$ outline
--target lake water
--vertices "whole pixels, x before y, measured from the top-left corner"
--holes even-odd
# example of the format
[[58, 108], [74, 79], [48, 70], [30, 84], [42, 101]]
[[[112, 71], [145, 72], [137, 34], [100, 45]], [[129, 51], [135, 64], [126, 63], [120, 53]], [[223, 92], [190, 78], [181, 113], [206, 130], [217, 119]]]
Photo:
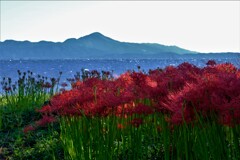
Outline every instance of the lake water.
[[[66, 78], [73, 78], [75, 74], [83, 68], [91, 70], [106, 71], [112, 71], [113, 69], [115, 75], [118, 75], [128, 70], [137, 70], [137, 66], [141, 66], [141, 69], [147, 71], [150, 69], [163, 68], [169, 65], [176, 66], [184, 62], [188, 62], [193, 64], [199, 67], [204, 67], [208, 59], [130, 59], [100, 60], [87, 59], [83, 60], [0, 60], [0, 80], [1, 82], [3, 77], [12, 77], [13, 81], [17, 80], [18, 75], [16, 70], [24, 71], [28, 71], [28, 70], [32, 71], [35, 75], [40, 74], [44, 76], [51, 77], [58, 77], [60, 71], [63, 72], [62, 76], [61, 81], [66, 81]], [[216, 63], [230, 62], [239, 67], [240, 63], [240, 59], [227, 58], [229, 59], [216, 59]]]

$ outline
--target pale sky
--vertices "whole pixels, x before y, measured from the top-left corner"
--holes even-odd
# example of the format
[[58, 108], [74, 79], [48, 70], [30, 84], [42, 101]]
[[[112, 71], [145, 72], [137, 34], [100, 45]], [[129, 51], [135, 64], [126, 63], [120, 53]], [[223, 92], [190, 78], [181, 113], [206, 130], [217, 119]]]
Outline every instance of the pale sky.
[[22, 40], [28, 40], [34, 42], [44, 40], [57, 42], [61, 42], [69, 38], [78, 38], [89, 34], [93, 32], [100, 32], [107, 36], [120, 41], [131, 42], [141, 42], [158, 43], [166, 45], [176, 45], [183, 48], [195, 51], [204, 52], [223, 52], [227, 51], [236, 52], [240, 52], [240, 1], [174, 1], [118, 1], [55, 1], [1, 1], [1, 25], [0, 42], [7, 39]]

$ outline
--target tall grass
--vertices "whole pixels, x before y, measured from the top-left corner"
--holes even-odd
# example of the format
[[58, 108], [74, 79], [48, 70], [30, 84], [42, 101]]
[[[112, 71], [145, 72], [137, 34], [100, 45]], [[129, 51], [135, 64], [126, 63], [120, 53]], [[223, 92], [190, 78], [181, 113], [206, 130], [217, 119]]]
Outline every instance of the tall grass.
[[35, 122], [42, 116], [35, 110], [47, 104], [49, 100], [56, 92], [56, 86], [58, 83], [58, 79], [44, 77], [39, 75], [35, 77], [32, 72], [28, 71], [26, 72], [22, 72], [18, 71], [18, 82], [13, 82], [11, 78], [3, 78], [1, 81], [0, 106], [0, 159], [31, 159], [46, 158], [53, 157], [53, 152], [59, 146], [55, 145], [60, 142], [57, 138], [59, 134], [56, 130], [57, 130], [57, 126], [51, 126], [38, 131], [34, 134], [25, 135], [23, 132], [23, 128], [28, 125]]
[[124, 128], [118, 128], [118, 124], [130, 124], [132, 117], [125, 119], [114, 117], [91, 118], [83, 117], [63, 117], [60, 122], [61, 126], [61, 139], [63, 142], [65, 159], [163, 159], [167, 160], [174, 159], [222, 159], [237, 160], [240, 156], [240, 127], [238, 126], [233, 127], [223, 126], [216, 122], [212, 121], [207, 121], [200, 123], [186, 124], [178, 126], [170, 126], [170, 124], [164, 120], [163, 115], [153, 114], [143, 118], [144, 123], [138, 127], [131, 125], [124, 125]]

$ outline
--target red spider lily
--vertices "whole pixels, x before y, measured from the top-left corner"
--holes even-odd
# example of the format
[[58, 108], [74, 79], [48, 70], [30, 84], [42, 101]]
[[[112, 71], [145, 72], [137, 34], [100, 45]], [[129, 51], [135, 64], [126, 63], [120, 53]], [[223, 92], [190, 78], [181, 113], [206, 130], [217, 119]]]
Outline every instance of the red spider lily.
[[133, 114], [133, 108], [135, 107], [135, 103], [134, 102], [131, 102], [127, 103], [117, 106], [115, 110], [115, 115], [119, 117], [122, 117], [127, 118], [128, 116]]
[[38, 112], [43, 113], [51, 113], [53, 111], [51, 106], [49, 105], [45, 105], [47, 106], [43, 106], [41, 109], [37, 110]]
[[131, 84], [131, 92], [134, 94], [135, 98], [141, 99], [151, 97], [152, 93], [153, 95], [152, 91], [154, 91], [154, 89], [152, 89], [157, 87], [157, 82], [151, 79], [141, 72], [137, 73], [139, 72], [133, 72], [131, 75], [133, 82], [133, 84]]
[[238, 71], [236, 73], [237, 78], [240, 79], [240, 69], [238, 69]]
[[232, 126], [238, 124], [240, 124], [240, 94], [239, 96], [232, 99], [230, 103], [226, 103], [221, 107], [219, 108], [220, 120], [221, 123]]
[[125, 128], [124, 125], [120, 124], [117, 124], [117, 128], [120, 129], [120, 130]]
[[[183, 122], [183, 117], [186, 122], [190, 122], [195, 119], [195, 112], [201, 113], [204, 116], [210, 116], [209, 113], [214, 112], [220, 116], [219, 119], [223, 119], [221, 115], [225, 117], [225, 123], [227, 123], [227, 118], [230, 125], [230, 120], [232, 121], [240, 117], [236, 116], [226, 116], [230, 114], [223, 111], [224, 106], [228, 106], [228, 108], [231, 108], [234, 99], [240, 95], [240, 91], [239, 90], [240, 86], [240, 82], [236, 75], [231, 72], [222, 72], [222, 70], [216, 70], [213, 73], [211, 69], [209, 73], [205, 68], [205, 71], [201, 77], [197, 79], [197, 83], [186, 83], [183, 89], [178, 92], [169, 94], [168, 96], [169, 102], [168, 100], [167, 105], [164, 101], [162, 104], [170, 111], [172, 112], [172, 122], [179, 123]], [[238, 110], [235, 106], [234, 110]]]
[[36, 129], [31, 125], [27, 126], [23, 129], [23, 131], [25, 134], [31, 131], [34, 131]]
[[130, 75], [132, 79], [136, 86], [145, 86], [146, 79], [146, 75], [141, 72], [134, 72]]
[[132, 125], [137, 128], [141, 125], [143, 124], [143, 119], [141, 118], [134, 118], [131, 122]]
[[52, 85], [48, 82], [44, 83], [46, 84], [42, 84], [42, 87], [45, 88], [52, 88]]
[[150, 74], [148, 75], [153, 75], [158, 74], [162, 72], [163, 72], [163, 70], [158, 68], [159, 69], [152, 70], [150, 69], [148, 73]]
[[7, 92], [11, 91], [13, 89], [10, 87], [4, 87], [3, 89]]
[[133, 102], [129, 102], [131, 103], [126, 103], [123, 105], [119, 105], [115, 111], [117, 111], [114, 113], [118, 116], [130, 116], [134, 114], [142, 114], [146, 115], [154, 113], [153, 107], [142, 104], [137, 104], [137, 105]]
[[230, 73], [236, 73], [237, 71], [237, 69], [233, 64], [229, 63], [225, 63], [223, 64], [219, 64], [215, 66], [219, 71]]
[[162, 128], [159, 124], [157, 127], [157, 131], [160, 132], [162, 131]]
[[74, 83], [71, 83], [71, 85], [73, 89], [77, 89], [81, 87], [83, 83], [84, 82], [78, 81]]
[[206, 65], [213, 66], [217, 64], [214, 60], [209, 60], [206, 64]]
[[67, 87], [68, 85], [68, 84], [64, 82], [64, 83], [61, 84], [61, 87]]
[[43, 115], [43, 118], [40, 120], [36, 122], [36, 125], [41, 127], [45, 126], [45, 125], [56, 121], [56, 119], [54, 117]]
[[83, 81], [85, 87], [91, 87], [92, 88], [94, 86], [98, 86], [100, 88], [101, 85], [102, 87], [103, 81], [97, 78], [88, 78], [87, 80]]
[[127, 72], [121, 75], [120, 76], [118, 79], [118, 81], [121, 81], [121, 84], [130, 85], [133, 83], [133, 80], [131, 76], [130, 77], [130, 72]]
[[67, 90], [63, 88], [62, 88], [58, 91], [63, 92]]
[[[79, 109], [80, 108], [76, 108], [77, 103], [78, 104], [82, 104], [85, 102], [93, 101], [95, 98], [93, 94], [93, 92], [91, 88], [86, 88], [81, 91], [77, 90], [79, 89], [74, 89], [70, 91], [66, 91], [61, 94], [54, 96], [51, 100], [51, 105], [53, 109], [53, 112], [56, 112], [60, 114], [67, 114], [63, 112], [65, 112], [70, 109], [72, 109], [75, 111]], [[77, 112], [76, 114], [78, 114]]]
[[[194, 116], [193, 111], [194, 104], [195, 100], [197, 102], [199, 98], [198, 96], [200, 95], [196, 94], [193, 95], [192, 92], [197, 92], [194, 84], [186, 84], [184, 88], [181, 91], [174, 93], [169, 94], [168, 97], [169, 101], [167, 103], [169, 104], [162, 103], [164, 107], [172, 113], [172, 122], [176, 124], [183, 122], [183, 117], [186, 122], [192, 121]], [[194, 103], [191, 103], [192, 102]]]
[[196, 66], [187, 62], [185, 62], [181, 64], [177, 67], [178, 70], [185, 71], [190, 71], [199, 70]]
[[149, 106], [143, 105], [144, 104], [139, 104], [133, 109], [133, 113], [138, 114], [147, 114], [145, 115], [149, 114], [152, 114], [153, 113], [153, 109]]
[[157, 86], [157, 82], [153, 80], [148, 77], [146, 77], [146, 84], [151, 87], [154, 88], [158, 87]]

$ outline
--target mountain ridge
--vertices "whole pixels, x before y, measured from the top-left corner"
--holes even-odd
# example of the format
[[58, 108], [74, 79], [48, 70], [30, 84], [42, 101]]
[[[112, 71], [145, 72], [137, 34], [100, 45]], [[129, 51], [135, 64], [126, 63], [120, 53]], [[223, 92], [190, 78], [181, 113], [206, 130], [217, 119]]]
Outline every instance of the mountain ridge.
[[0, 59], [74, 59], [97, 58], [170, 58], [185, 57], [186, 55], [190, 56], [202, 53], [187, 50], [176, 46], [169, 46], [156, 43], [141, 43], [121, 42], [106, 36], [98, 32], [94, 32], [90, 34], [79, 38], [69, 38], [62, 42], [43, 41], [35, 42], [31, 42], [27, 40], [24, 41], [6, 40], [4, 42], [0, 42]]

